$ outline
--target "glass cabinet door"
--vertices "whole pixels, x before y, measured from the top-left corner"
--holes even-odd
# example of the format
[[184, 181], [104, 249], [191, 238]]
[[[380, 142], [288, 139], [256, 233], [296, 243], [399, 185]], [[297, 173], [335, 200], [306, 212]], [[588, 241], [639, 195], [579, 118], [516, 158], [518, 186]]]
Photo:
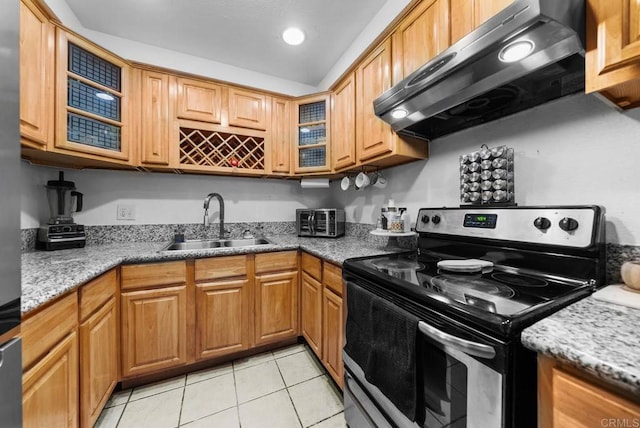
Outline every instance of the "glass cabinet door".
[[318, 172], [330, 170], [329, 159], [329, 137], [330, 133], [329, 126], [329, 95], [316, 96], [316, 97], [299, 100], [296, 104], [297, 109], [296, 138], [296, 172]]
[[125, 89], [128, 66], [118, 58], [58, 29], [58, 89], [58, 105], [56, 147], [82, 152], [89, 154], [124, 160], [128, 160], [128, 149], [125, 137], [126, 121]]

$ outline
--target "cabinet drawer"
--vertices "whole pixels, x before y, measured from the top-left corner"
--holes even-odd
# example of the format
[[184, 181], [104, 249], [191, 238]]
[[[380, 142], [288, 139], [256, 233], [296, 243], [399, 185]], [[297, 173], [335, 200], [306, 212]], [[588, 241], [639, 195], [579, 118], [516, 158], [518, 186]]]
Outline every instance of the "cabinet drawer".
[[311, 276], [318, 281], [322, 281], [322, 261], [318, 258], [305, 252], [302, 252], [301, 259], [302, 270]]
[[297, 251], [286, 251], [288, 252], [265, 253], [255, 255], [255, 270], [257, 274], [259, 273], [280, 271], [297, 270], [298, 266]]
[[240, 255], [242, 256], [218, 257], [214, 258], [198, 259], [195, 262], [195, 280], [199, 281], [233, 277], [242, 276], [246, 276], [247, 272], [247, 255]]
[[80, 305], [80, 318], [82, 322], [90, 315], [103, 305], [106, 301], [115, 295], [117, 290], [117, 279], [116, 270], [113, 269], [81, 287], [79, 291]]
[[333, 291], [340, 296], [344, 295], [343, 294], [343, 289], [342, 272], [341, 268], [325, 261], [324, 265], [323, 276], [323, 282], [325, 286]]
[[122, 290], [141, 288], [155, 286], [170, 285], [184, 283], [186, 280], [186, 265], [185, 261], [178, 261], [174, 262], [155, 263], [139, 265], [130, 265], [122, 267]]
[[74, 290], [72, 294], [56, 302], [47, 308], [24, 321], [21, 326], [22, 336], [23, 368], [27, 368], [33, 364], [38, 358], [46, 353], [77, 327], [78, 315], [77, 294]]

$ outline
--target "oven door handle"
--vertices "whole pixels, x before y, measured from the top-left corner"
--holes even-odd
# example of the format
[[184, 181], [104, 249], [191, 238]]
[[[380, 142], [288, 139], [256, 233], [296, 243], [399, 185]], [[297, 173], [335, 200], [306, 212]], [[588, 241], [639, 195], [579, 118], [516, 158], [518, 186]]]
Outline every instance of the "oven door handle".
[[309, 217], [309, 226], [310, 232], [312, 235], [315, 234], [315, 211], [311, 211]]
[[493, 359], [496, 355], [495, 349], [491, 346], [475, 342], [460, 338], [444, 332], [422, 321], [419, 321], [418, 326], [419, 331], [430, 338], [443, 345], [452, 347], [460, 350], [467, 354], [486, 359]]

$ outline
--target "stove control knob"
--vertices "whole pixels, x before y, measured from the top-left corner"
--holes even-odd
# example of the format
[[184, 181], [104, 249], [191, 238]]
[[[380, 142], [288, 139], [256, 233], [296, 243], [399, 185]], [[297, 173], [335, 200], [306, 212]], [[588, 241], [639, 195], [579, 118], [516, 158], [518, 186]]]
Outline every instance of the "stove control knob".
[[559, 227], [563, 230], [569, 232], [577, 229], [579, 225], [578, 221], [572, 218], [568, 217], [565, 217], [561, 219], [559, 223]]
[[536, 228], [540, 230], [545, 230], [551, 227], [551, 221], [547, 218], [543, 217], [539, 217], [535, 219], [533, 224]]
[[439, 224], [441, 220], [440, 216], [439, 215], [435, 215], [431, 217], [431, 221], [435, 224]]
[[422, 223], [426, 223], [425, 224], [429, 223], [430, 218], [429, 217], [428, 215], [423, 215], [421, 218]]

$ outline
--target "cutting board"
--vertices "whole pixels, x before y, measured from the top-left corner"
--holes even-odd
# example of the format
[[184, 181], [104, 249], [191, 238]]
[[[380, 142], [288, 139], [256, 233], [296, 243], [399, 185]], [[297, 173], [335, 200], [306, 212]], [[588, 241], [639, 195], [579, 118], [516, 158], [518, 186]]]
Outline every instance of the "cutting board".
[[640, 292], [628, 291], [623, 284], [617, 284], [613, 285], [610, 285], [599, 290], [592, 294], [593, 298], [603, 301], [621, 305], [638, 309], [640, 309]]

